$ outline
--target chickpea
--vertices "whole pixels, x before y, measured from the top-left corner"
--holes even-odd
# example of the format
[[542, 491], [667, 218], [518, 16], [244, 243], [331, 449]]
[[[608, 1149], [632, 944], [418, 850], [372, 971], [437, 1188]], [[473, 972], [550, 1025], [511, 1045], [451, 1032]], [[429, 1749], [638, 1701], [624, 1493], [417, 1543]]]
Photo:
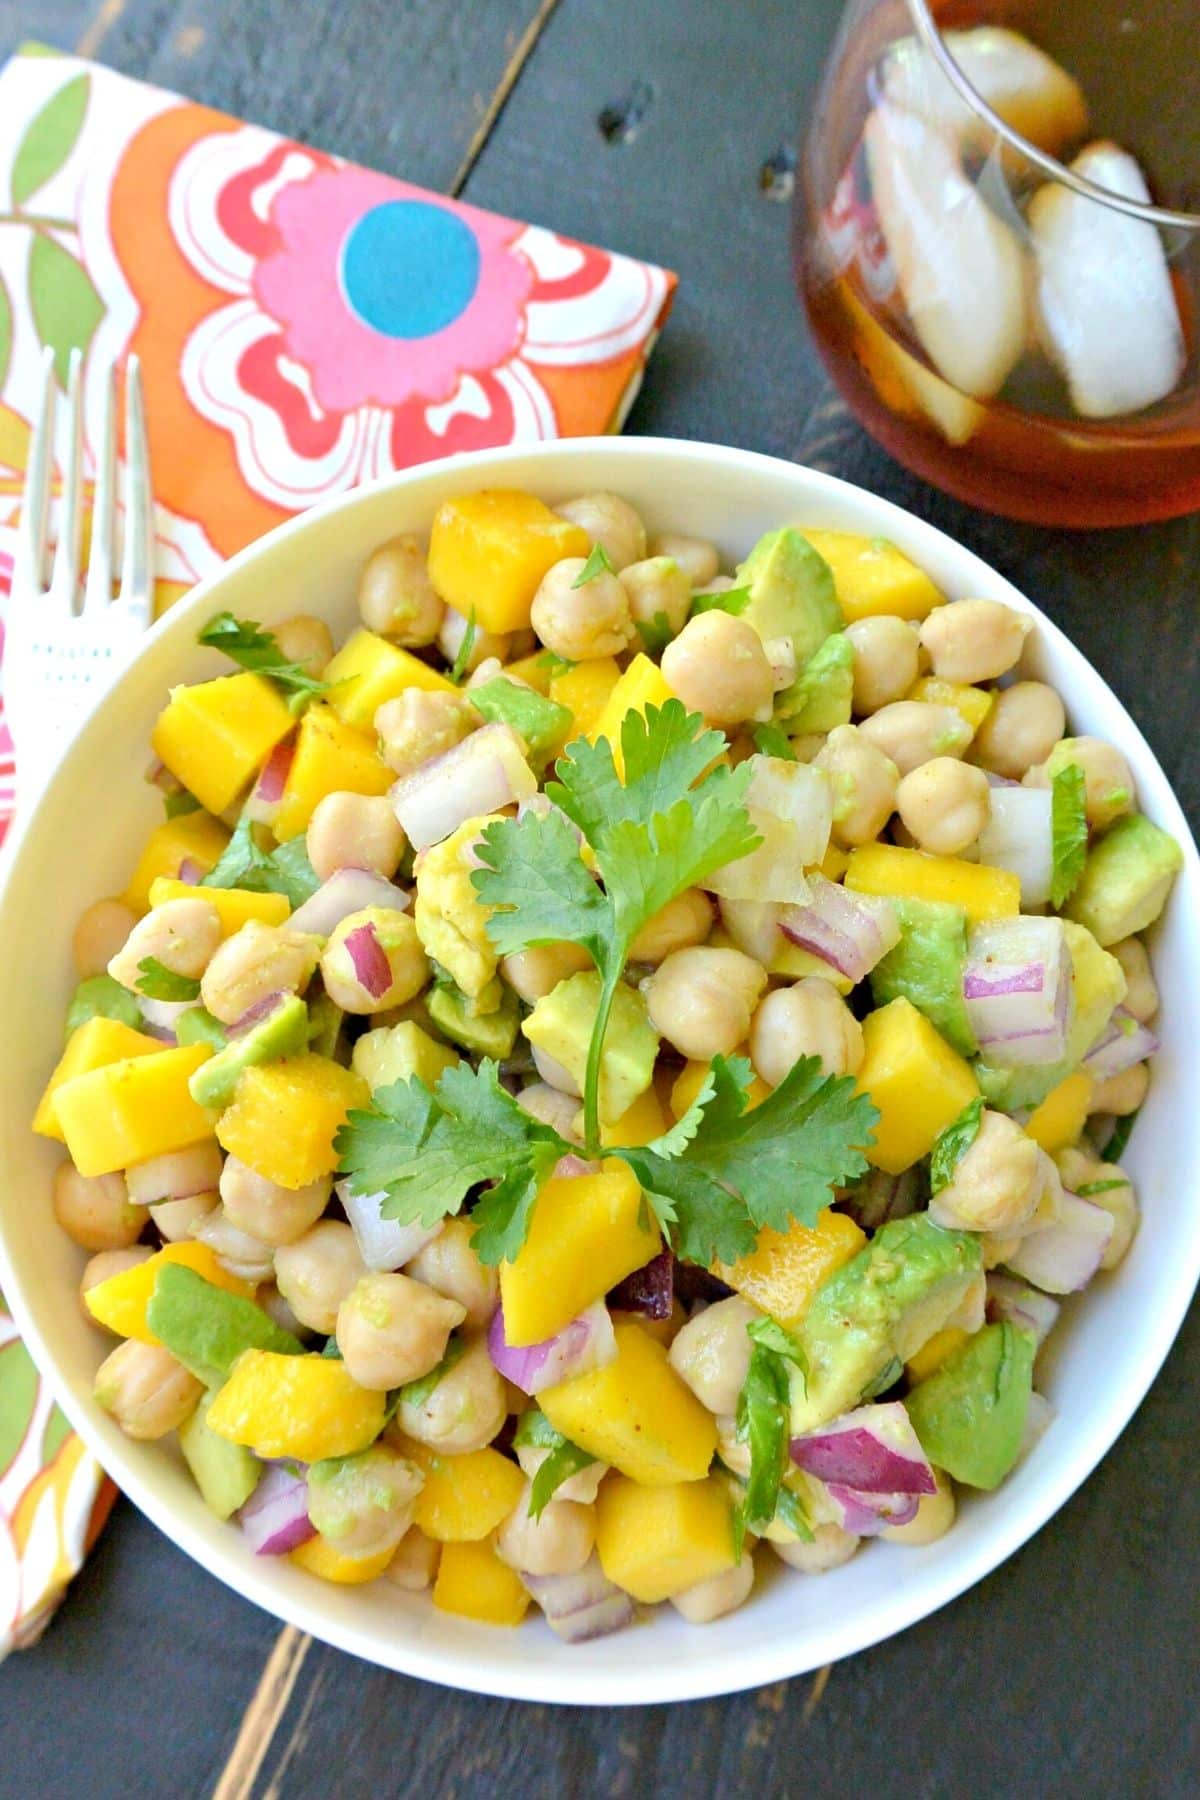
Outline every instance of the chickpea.
[[1046, 1156], [1016, 1122], [1003, 1114], [985, 1108], [977, 1135], [959, 1160], [950, 1183], [932, 1196], [928, 1214], [936, 1224], [949, 1228], [992, 1233], [1017, 1231], [1031, 1220], [1047, 1186]]
[[152, 1440], [166, 1436], [189, 1418], [203, 1394], [203, 1384], [161, 1346], [130, 1339], [119, 1344], [102, 1363], [95, 1376], [93, 1391], [97, 1403], [114, 1418], [126, 1435], [137, 1440]]
[[[595, 1501], [602, 1480], [611, 1465], [598, 1461], [588, 1465], [555, 1488], [555, 1499], [589, 1505]], [[516, 1449], [517, 1461], [531, 1482], [550, 1450], [529, 1445], [517, 1445]]]
[[990, 789], [984, 771], [950, 757], [934, 757], [904, 776], [897, 787], [896, 802], [900, 818], [920, 848], [939, 855], [955, 857], [978, 839], [990, 816]]
[[1110, 1114], [1120, 1117], [1136, 1112], [1143, 1102], [1148, 1091], [1150, 1076], [1149, 1063], [1141, 1062], [1096, 1084], [1093, 1089], [1089, 1110], [1094, 1114]]
[[152, 957], [173, 973], [194, 978], [202, 975], [221, 942], [222, 930], [220, 915], [210, 902], [186, 898], [168, 901], [155, 908], [136, 924], [122, 947], [109, 961], [107, 973], [122, 985], [136, 992], [142, 979], [140, 964]]
[[630, 948], [629, 959], [631, 963], [658, 965], [674, 952], [698, 946], [709, 936], [714, 920], [713, 905], [708, 895], [700, 888], [690, 888], [677, 896], [652, 916], [635, 936]]
[[492, 1363], [484, 1337], [478, 1336], [470, 1343], [421, 1404], [414, 1404], [402, 1396], [397, 1416], [398, 1426], [406, 1436], [446, 1455], [463, 1454], [482, 1449], [496, 1437], [507, 1417], [507, 1399], [503, 1381]]
[[709, 1623], [737, 1609], [748, 1599], [754, 1584], [754, 1564], [752, 1555], [746, 1550], [740, 1561], [728, 1569], [670, 1597], [672, 1606], [692, 1625], [701, 1625]]
[[531, 608], [531, 621], [540, 641], [556, 654], [574, 662], [621, 654], [630, 646], [637, 634], [632, 619], [629, 594], [617, 575], [602, 570], [576, 586], [586, 566], [583, 558], [572, 557], [552, 565], [540, 582]]
[[682, 628], [690, 608], [692, 583], [688, 575], [672, 557], [659, 555], [629, 565], [620, 573], [620, 580], [627, 593], [631, 615], [635, 623], [651, 628], [665, 618], [667, 631], [674, 637]]
[[90, 1325], [99, 1326], [99, 1322], [84, 1303], [84, 1298], [91, 1289], [114, 1276], [122, 1274], [148, 1260], [154, 1253], [149, 1246], [135, 1245], [128, 1248], [103, 1251], [92, 1256], [85, 1266], [79, 1285], [79, 1297], [83, 1316]]
[[397, 1546], [411, 1526], [414, 1505], [424, 1483], [424, 1475], [419, 1467], [382, 1442], [357, 1453], [311, 1464], [307, 1477], [308, 1517], [314, 1528], [342, 1554], [351, 1557], [370, 1557]]
[[[486, 659], [475, 668], [464, 684], [464, 692], [484, 686], [503, 675], [504, 665], [498, 657], [493, 656]], [[521, 679], [510, 677], [504, 677], [513, 681], [514, 686], [528, 688], [529, 684]]]
[[739, 950], [695, 947], [672, 952], [642, 985], [651, 1024], [686, 1058], [704, 1061], [717, 1054], [731, 1054], [745, 1038], [753, 1011], [768, 980], [762, 965]]
[[910, 622], [891, 615], [878, 615], [859, 620], [847, 626], [845, 634], [854, 651], [853, 710], [859, 716], [870, 714], [906, 696], [919, 676], [919, 654], [917, 630]]
[[987, 770], [1010, 779], [1020, 779], [1035, 764], [1045, 761], [1065, 729], [1065, 709], [1057, 693], [1046, 684], [1036, 681], [1019, 681], [997, 693], [993, 705], [976, 734], [972, 753], [974, 761]]
[[993, 680], [1008, 672], [1018, 662], [1033, 621], [1003, 602], [984, 599], [966, 599], [935, 608], [920, 626], [920, 642], [930, 656], [935, 676], [958, 683], [975, 684]]
[[463, 1322], [466, 1310], [418, 1281], [397, 1273], [365, 1273], [340, 1303], [336, 1320], [337, 1342], [350, 1377], [365, 1389], [383, 1391], [404, 1385], [432, 1371], [444, 1356], [451, 1331]]
[[611, 492], [594, 492], [572, 499], [558, 506], [556, 512], [583, 528], [594, 544], [601, 544], [617, 572], [646, 556], [646, 534], [644, 525], [639, 515], [629, 502]]
[[886, 1527], [879, 1535], [888, 1541], [917, 1546], [929, 1544], [938, 1540], [949, 1531], [955, 1520], [956, 1504], [952, 1484], [942, 1471], [934, 1469], [934, 1474], [937, 1490], [933, 1495], [920, 1496], [916, 1515], [908, 1524]]
[[805, 1573], [816, 1575], [831, 1571], [847, 1563], [859, 1548], [863, 1540], [832, 1523], [814, 1525], [812, 1542], [801, 1541], [789, 1542], [772, 1541], [772, 1547], [776, 1554], [791, 1567]]
[[191, 1234], [196, 1240], [207, 1244], [230, 1273], [242, 1279], [256, 1284], [272, 1276], [274, 1256], [272, 1246], [234, 1226], [226, 1216], [224, 1206], [218, 1205], [194, 1221]]
[[299, 665], [305, 673], [315, 679], [320, 679], [334, 654], [334, 646], [331, 632], [325, 621], [315, 616], [303, 614], [290, 617], [273, 629], [283, 660]]
[[973, 738], [971, 728], [954, 708], [921, 701], [901, 700], [884, 707], [863, 722], [859, 728], [864, 737], [882, 751], [893, 761], [902, 777], [934, 757], [961, 757]]
[[195, 1237], [198, 1229], [215, 1210], [219, 1202], [218, 1192], [214, 1189], [176, 1199], [159, 1202], [151, 1207], [150, 1216], [155, 1228], [166, 1242], [179, 1242]]
[[210, 1140], [183, 1150], [161, 1155], [130, 1166], [124, 1173], [129, 1199], [138, 1205], [150, 1205], [208, 1191], [218, 1186], [222, 1164], [221, 1150], [216, 1141]]
[[758, 1074], [771, 1086], [778, 1086], [801, 1056], [817, 1056], [826, 1075], [856, 1074], [864, 1061], [864, 1044], [862, 1027], [831, 982], [815, 975], [765, 995], [754, 1016], [749, 1037], [751, 1059]]
[[100, 899], [87, 908], [77, 923], [72, 941], [72, 954], [77, 974], [82, 981], [106, 973], [108, 964], [120, 951], [138, 922], [138, 915], [120, 899]]
[[1158, 1011], [1160, 999], [1147, 951], [1141, 939], [1134, 935], [1112, 945], [1108, 949], [1120, 962], [1126, 977], [1126, 992], [1122, 1003], [1127, 1011], [1141, 1023], [1148, 1023]]
[[563, 1095], [581, 1099], [582, 1090], [575, 1076], [560, 1062], [539, 1046], [534, 1046], [532, 1052], [534, 1065], [543, 1082]]
[[543, 1081], [526, 1085], [517, 1096], [518, 1105], [532, 1117], [550, 1126], [569, 1142], [576, 1143], [583, 1141], [575, 1125], [579, 1115], [578, 1092], [573, 1096]]
[[255, 1297], [257, 1304], [262, 1307], [280, 1328], [291, 1333], [302, 1341], [312, 1335], [297, 1317], [290, 1306], [280, 1293], [274, 1281], [260, 1285]]
[[661, 665], [666, 682], [690, 712], [698, 712], [713, 726], [730, 726], [752, 719], [769, 719], [774, 689], [771, 667], [759, 635], [750, 624], [723, 611], [715, 610], [693, 616], [662, 654]]
[[368, 630], [389, 637], [408, 649], [430, 645], [437, 637], [445, 609], [433, 586], [428, 573], [425, 545], [413, 534], [402, 534], [381, 545], [366, 562], [359, 586], [357, 607]]
[[441, 1230], [407, 1262], [405, 1273], [463, 1307], [466, 1325], [481, 1331], [489, 1324], [498, 1302], [498, 1277], [496, 1269], [484, 1264], [473, 1247], [474, 1229], [469, 1218], [455, 1217], [446, 1220]]
[[1140, 1221], [1140, 1208], [1135, 1188], [1124, 1170], [1118, 1165], [1100, 1161], [1074, 1147], [1059, 1154], [1056, 1160], [1064, 1187], [1075, 1194], [1084, 1186], [1095, 1183], [1116, 1182], [1121, 1185], [1085, 1195], [1087, 1200], [1109, 1212], [1114, 1221], [1114, 1231], [1101, 1263], [1103, 1269], [1112, 1269], [1122, 1261], [1137, 1231]]
[[385, 1577], [396, 1586], [406, 1591], [419, 1592], [428, 1588], [434, 1580], [441, 1546], [426, 1535], [414, 1524], [405, 1533], [384, 1573]]
[[827, 772], [833, 791], [833, 839], [845, 849], [872, 841], [880, 833], [894, 809], [899, 773], [894, 761], [864, 735], [861, 727], [849, 725], [835, 727], [813, 759], [813, 765]]
[[306, 850], [314, 872], [322, 882], [342, 868], [369, 869], [389, 878], [395, 873], [405, 846], [405, 835], [386, 797], [337, 792], [326, 795], [313, 811], [306, 831]]
[[146, 1209], [130, 1202], [123, 1176], [117, 1173], [85, 1178], [68, 1158], [59, 1164], [54, 1174], [52, 1202], [56, 1220], [71, 1240], [83, 1248], [94, 1252], [126, 1248], [136, 1242], [149, 1217]]
[[1054, 745], [1045, 763], [1029, 770], [1025, 777], [1026, 786], [1049, 786], [1054, 776], [1069, 764], [1079, 767], [1083, 772], [1085, 784], [1085, 811], [1088, 824], [1093, 830], [1104, 830], [1124, 813], [1131, 811], [1134, 805], [1134, 781], [1126, 759], [1114, 746], [1098, 738], [1083, 736], [1075, 738], [1064, 738]]
[[302, 1324], [309, 1329], [329, 1336], [335, 1330], [339, 1306], [367, 1271], [351, 1227], [341, 1221], [321, 1220], [296, 1242], [278, 1249], [274, 1258], [277, 1289]]
[[499, 966], [500, 975], [526, 1004], [532, 1005], [570, 975], [593, 968], [592, 959], [583, 947], [568, 941], [537, 946], [502, 957]]
[[753, 1345], [747, 1327], [762, 1316], [758, 1309], [736, 1294], [703, 1309], [681, 1328], [667, 1352], [669, 1362], [704, 1406], [715, 1415], [733, 1415], [748, 1372]]
[[[429, 980], [429, 963], [411, 915], [392, 909], [368, 907], [346, 917], [334, 928], [321, 955], [320, 964], [324, 988], [334, 1004], [353, 1014], [368, 1014], [403, 1004], [417, 996]], [[372, 936], [357, 960], [351, 953], [348, 940], [367, 929]]]
[[319, 939], [285, 926], [269, 926], [252, 919], [220, 945], [201, 977], [201, 1000], [206, 1009], [223, 1023], [234, 1023], [255, 1005], [275, 994], [298, 993], [306, 987], [315, 970], [319, 954]]
[[235, 1156], [229, 1155], [221, 1172], [219, 1189], [226, 1217], [234, 1227], [273, 1247], [296, 1242], [323, 1214], [331, 1193], [332, 1177], [328, 1175], [300, 1190], [289, 1190], [259, 1174]]
[[552, 1498], [536, 1519], [529, 1512], [531, 1483], [527, 1481], [515, 1507], [499, 1528], [495, 1544], [497, 1555], [512, 1568], [535, 1576], [566, 1575], [581, 1570], [592, 1555], [595, 1543], [595, 1516], [592, 1507], [557, 1497]]
[[[467, 673], [473, 672], [484, 660], [495, 657], [503, 664], [508, 658], [511, 638], [509, 634], [500, 634], [488, 632], [477, 625], [469, 653], [464, 661]], [[451, 665], [455, 664], [469, 629], [469, 620], [447, 604], [437, 636], [438, 646], [446, 662]]]
[[377, 709], [374, 718], [375, 731], [379, 734], [381, 755], [387, 766], [400, 775], [410, 773], [454, 747], [482, 724], [482, 717], [463, 692], [430, 692], [410, 687]]
[[671, 558], [684, 571], [692, 588], [704, 588], [717, 577], [720, 565], [720, 554], [717, 546], [708, 540], [678, 533], [666, 532], [654, 534], [649, 540], [648, 549], [650, 558]]

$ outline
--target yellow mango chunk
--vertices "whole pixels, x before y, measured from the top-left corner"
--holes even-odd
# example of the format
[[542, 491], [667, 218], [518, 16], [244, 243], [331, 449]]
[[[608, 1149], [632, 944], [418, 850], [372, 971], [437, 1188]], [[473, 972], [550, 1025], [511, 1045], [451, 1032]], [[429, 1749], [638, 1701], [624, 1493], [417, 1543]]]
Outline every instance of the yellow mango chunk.
[[224, 811], [255, 776], [274, 747], [292, 732], [296, 721], [276, 688], [267, 680], [249, 671], [171, 690], [170, 701], [157, 720], [151, 738], [154, 751], [164, 765], [212, 814]]
[[1092, 1103], [1093, 1079], [1087, 1071], [1081, 1069], [1069, 1075], [1052, 1090], [1030, 1116], [1024, 1127], [1027, 1134], [1048, 1154], [1053, 1155], [1075, 1144], [1083, 1131]]
[[288, 1355], [257, 1349], [245, 1350], [209, 1405], [206, 1421], [212, 1431], [234, 1443], [244, 1444], [262, 1458], [294, 1458], [304, 1463], [352, 1454], [367, 1447], [379, 1435], [385, 1419], [386, 1395], [358, 1387], [340, 1360], [314, 1355]]
[[821, 874], [828, 880], [834, 882], [841, 880], [849, 863], [849, 853], [831, 841], [827, 848], [819, 866]]
[[660, 669], [645, 653], [639, 653], [631, 661], [612, 690], [595, 726], [589, 734], [595, 742], [604, 737], [611, 743], [617, 774], [624, 778], [624, 762], [621, 747], [621, 725], [628, 712], [637, 712], [644, 716], [648, 705], [662, 707], [668, 699], [675, 697]]
[[159, 1340], [147, 1325], [147, 1307], [153, 1295], [159, 1271], [169, 1263], [188, 1267], [212, 1285], [244, 1298], [254, 1298], [254, 1286], [229, 1273], [207, 1245], [191, 1239], [168, 1244], [143, 1262], [116, 1274], [89, 1289], [83, 1297], [89, 1313], [100, 1324], [123, 1338], [133, 1338], [148, 1344], [157, 1344]]
[[377, 754], [375, 739], [345, 723], [329, 705], [313, 705], [302, 718], [294, 753], [273, 829], [281, 843], [304, 831], [317, 804], [330, 793], [344, 791], [375, 796], [384, 794], [395, 778]]
[[376, 1579], [385, 1570], [395, 1553], [394, 1545], [366, 1556], [354, 1557], [337, 1550], [329, 1541], [318, 1534], [295, 1548], [289, 1554], [293, 1563], [324, 1580], [341, 1585], [360, 1585]]
[[506, 1565], [488, 1542], [453, 1542], [446, 1545], [442, 1552], [432, 1594], [433, 1603], [439, 1610], [494, 1626], [514, 1627], [520, 1624], [530, 1603], [530, 1596], [516, 1572]]
[[596, 1174], [548, 1180], [537, 1197], [528, 1234], [515, 1260], [500, 1265], [500, 1287], [507, 1343], [521, 1347], [550, 1337], [630, 1273], [646, 1264], [661, 1251], [661, 1235], [648, 1214], [637, 1179], [626, 1162], [611, 1158]]
[[638, 1324], [623, 1321], [615, 1326], [618, 1353], [615, 1361], [541, 1391], [538, 1403], [554, 1428], [599, 1459], [609, 1463], [636, 1482], [656, 1487], [702, 1480], [707, 1474], [716, 1444], [715, 1422], [668, 1362], [666, 1349]]
[[780, 932], [780, 942], [768, 965], [768, 972], [772, 975], [786, 977], [790, 982], [811, 976], [826, 980], [842, 994], [848, 994], [854, 986], [853, 981], [843, 976], [829, 963], [783, 937]]
[[203, 812], [197, 812], [166, 821], [151, 832], [132, 874], [124, 895], [126, 901], [136, 912], [145, 912], [150, 905], [149, 890], [157, 878], [176, 878], [184, 861], [193, 861], [206, 876], [216, 864], [229, 841], [229, 832], [218, 820]]
[[923, 620], [934, 608], [945, 603], [946, 598], [925, 573], [887, 539], [802, 527], [801, 534], [831, 567], [838, 599], [847, 623], [875, 615], [893, 615], [910, 620]]
[[57, 1094], [64, 1085], [87, 1073], [119, 1061], [160, 1053], [163, 1047], [160, 1041], [119, 1021], [95, 1016], [75, 1029], [49, 1080], [34, 1115], [32, 1130], [41, 1135], [65, 1142], [57, 1110]]
[[586, 660], [552, 676], [549, 685], [549, 698], [569, 708], [573, 716], [573, 727], [568, 733], [565, 742], [581, 736], [591, 739], [597, 735], [597, 727], [610, 697], [621, 676], [620, 667], [612, 656]]
[[1017, 916], [1020, 903], [1020, 879], [1009, 871], [878, 842], [856, 847], [850, 854], [843, 884], [849, 889], [870, 894], [940, 901], [964, 908], [971, 923]]
[[979, 687], [925, 675], [916, 681], [906, 697], [911, 700], [953, 708], [973, 732], [977, 732], [994, 704], [994, 693]]
[[434, 1541], [452, 1543], [482, 1540], [495, 1530], [514, 1508], [522, 1492], [524, 1478], [519, 1466], [491, 1447], [463, 1454], [447, 1455], [396, 1434], [396, 1447], [422, 1470], [426, 1479], [415, 1505], [414, 1522]]
[[529, 628], [532, 602], [543, 576], [553, 564], [567, 557], [587, 557], [592, 545], [584, 529], [561, 517], [534, 496], [515, 490], [491, 489], [445, 501], [433, 517], [427, 566], [436, 593], [467, 618], [473, 610], [479, 627], [488, 632], [504, 634]]
[[221, 1113], [216, 1136], [225, 1149], [267, 1179], [289, 1189], [299, 1189], [330, 1173], [337, 1165], [333, 1139], [352, 1108], [365, 1107], [369, 1097], [368, 1083], [359, 1075], [322, 1056], [310, 1053], [282, 1061], [248, 1068], [240, 1075], [232, 1103]]
[[267, 925], [282, 925], [290, 915], [291, 908], [286, 896], [276, 893], [255, 893], [235, 888], [220, 888], [188, 885], [182, 881], [159, 877], [150, 885], [149, 900], [152, 908], [177, 899], [200, 899], [211, 905], [220, 916], [223, 938], [233, 936], [247, 921], [256, 920]]
[[606, 1577], [642, 1603], [655, 1604], [735, 1566], [732, 1509], [727, 1483], [717, 1478], [647, 1488], [618, 1474], [607, 1478], [601, 1488], [596, 1505], [596, 1546]]
[[826, 1278], [858, 1254], [867, 1241], [864, 1233], [849, 1216], [826, 1209], [812, 1228], [793, 1222], [785, 1233], [768, 1226], [761, 1228], [755, 1249], [731, 1265], [718, 1265], [714, 1272], [722, 1280], [790, 1330], [800, 1325], [817, 1289]]
[[540, 650], [506, 665], [502, 672], [508, 677], [523, 682], [545, 697], [550, 696], [551, 666], [545, 650]]
[[915, 1385], [934, 1373], [952, 1354], [968, 1341], [969, 1333], [961, 1327], [947, 1327], [935, 1333], [905, 1364], [905, 1371], [910, 1384]]
[[863, 1025], [864, 1059], [857, 1076], [857, 1090], [868, 1094], [880, 1111], [874, 1143], [865, 1150], [870, 1163], [892, 1174], [901, 1173], [929, 1152], [938, 1134], [978, 1096], [978, 1084], [970, 1065], [945, 1041], [930, 1022], [907, 998], [899, 997], [868, 1015]]
[[607, 1148], [642, 1146], [650, 1143], [667, 1129], [667, 1122], [656, 1089], [652, 1086], [643, 1092], [617, 1121], [607, 1124], [601, 1121], [601, 1145]]
[[[688, 1061], [675, 1079], [670, 1092], [670, 1111], [677, 1122], [694, 1102], [710, 1069], [710, 1063], [701, 1061]], [[767, 1098], [773, 1090], [755, 1074], [747, 1091], [747, 1106], [751, 1110]], [[748, 1046], [742, 1043], [733, 1054], [745, 1057], [749, 1055]]]
[[150, 1158], [189, 1147], [214, 1135], [210, 1114], [193, 1100], [188, 1088], [190, 1077], [212, 1054], [211, 1046], [197, 1043], [183, 1048], [163, 1049], [107, 1064], [62, 1085], [56, 1096], [59, 1123], [70, 1155], [82, 1175], [93, 1176], [115, 1172]]
[[353, 633], [327, 666], [323, 678], [329, 684], [328, 703], [344, 723], [361, 732], [371, 733], [376, 712], [381, 705], [413, 687], [427, 691], [455, 691], [454, 684], [443, 674], [404, 649], [367, 630], [360, 629]]

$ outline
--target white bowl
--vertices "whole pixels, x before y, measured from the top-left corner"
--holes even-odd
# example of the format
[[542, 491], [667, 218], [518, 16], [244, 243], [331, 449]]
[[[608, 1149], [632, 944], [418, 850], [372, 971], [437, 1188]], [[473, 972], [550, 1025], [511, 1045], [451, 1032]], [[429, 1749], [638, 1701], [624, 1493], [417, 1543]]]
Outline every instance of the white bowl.
[[[319, 1638], [384, 1666], [462, 1689], [530, 1700], [612, 1705], [694, 1699], [791, 1677], [862, 1649], [923, 1618], [989, 1573], [1046, 1522], [1094, 1468], [1134, 1413], [1173, 1341], [1200, 1273], [1194, 1172], [1200, 1165], [1200, 1110], [1192, 1100], [1191, 1059], [1200, 1040], [1200, 941], [1190, 926], [1200, 914], [1200, 865], [1182, 813], [1146, 742], [1112, 692], [1059, 630], [978, 557], [899, 508], [826, 475], [746, 452], [679, 441], [578, 441], [461, 457], [358, 491], [297, 519], [246, 550], [166, 617], [76, 741], [16, 844], [0, 893], [0, 1282], [23, 1334], [73, 1423], [126, 1493], [181, 1548], [239, 1592]], [[752, 1602], [705, 1629], [690, 1628], [667, 1606], [636, 1628], [577, 1648], [562, 1646], [535, 1615], [516, 1631], [495, 1630], [444, 1615], [382, 1581], [364, 1589], [329, 1587], [286, 1562], [252, 1556], [236, 1528], [214, 1519], [171, 1450], [128, 1440], [91, 1399], [92, 1375], [110, 1344], [82, 1319], [74, 1295], [84, 1255], [54, 1225], [49, 1182], [60, 1151], [28, 1130], [37, 1097], [61, 1047], [62, 1016], [74, 982], [67, 951], [74, 920], [90, 899], [122, 889], [141, 839], [162, 816], [158, 793], [142, 781], [151, 726], [171, 684], [217, 674], [222, 663], [195, 645], [196, 629], [218, 608], [274, 624], [295, 611], [321, 613], [341, 636], [354, 623], [356, 582], [366, 554], [395, 531], [424, 531], [442, 498], [487, 484], [529, 488], [553, 503], [586, 490], [613, 489], [629, 497], [651, 525], [714, 538], [730, 559], [744, 552], [762, 531], [790, 521], [890, 537], [952, 597], [992, 595], [1038, 618], [1024, 667], [1061, 690], [1073, 729], [1113, 740], [1132, 764], [1142, 808], [1183, 843], [1187, 862], [1153, 945], [1165, 1034], [1150, 1094], [1125, 1160], [1142, 1198], [1146, 1220], [1123, 1266], [1069, 1306], [1053, 1342], [1044, 1385], [1058, 1416], [1030, 1458], [996, 1494], [966, 1501], [951, 1535], [923, 1550], [875, 1542], [840, 1571], [814, 1580], [782, 1569], [767, 1553]]]

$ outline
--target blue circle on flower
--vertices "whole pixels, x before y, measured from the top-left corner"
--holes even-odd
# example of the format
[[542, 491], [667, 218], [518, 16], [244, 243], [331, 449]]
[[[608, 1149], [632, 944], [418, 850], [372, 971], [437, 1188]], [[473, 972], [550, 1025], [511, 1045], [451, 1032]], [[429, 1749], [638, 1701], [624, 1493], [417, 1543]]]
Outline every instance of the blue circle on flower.
[[341, 284], [348, 306], [366, 326], [393, 339], [420, 339], [445, 329], [464, 313], [478, 287], [481, 260], [478, 242], [469, 226], [459, 216], [438, 205], [417, 200], [395, 200], [374, 207], [355, 222], [344, 243], [341, 258]]

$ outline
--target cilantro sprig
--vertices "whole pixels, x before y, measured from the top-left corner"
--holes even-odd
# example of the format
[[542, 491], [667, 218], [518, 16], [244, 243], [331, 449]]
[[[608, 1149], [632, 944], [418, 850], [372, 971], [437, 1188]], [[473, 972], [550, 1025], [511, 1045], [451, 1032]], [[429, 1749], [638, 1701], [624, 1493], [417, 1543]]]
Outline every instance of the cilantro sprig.
[[138, 963], [138, 991], [147, 998], [167, 1002], [182, 1002], [196, 999], [200, 992], [200, 980], [184, 975], [170, 969], [155, 957], [147, 957]]
[[448, 672], [449, 681], [460, 686], [468, 672], [478, 633], [475, 609], [472, 606], [466, 626], [451, 667]]
[[1061, 909], [1077, 885], [1085, 866], [1088, 836], [1086, 813], [1086, 783], [1083, 769], [1078, 764], [1067, 762], [1052, 776], [1052, 874], [1050, 900], [1055, 909]]
[[790, 1412], [790, 1364], [806, 1377], [807, 1361], [798, 1339], [775, 1321], [766, 1317], [752, 1321], [746, 1328], [753, 1345], [747, 1375], [738, 1399], [735, 1424], [737, 1439], [750, 1447], [750, 1470], [743, 1496], [734, 1518], [735, 1541], [739, 1558], [746, 1531], [762, 1532], [776, 1516], [787, 1459]]
[[304, 836], [297, 836], [270, 852], [262, 847], [263, 829], [243, 817], [217, 863], [202, 880], [201, 885], [219, 888], [235, 888], [256, 893], [275, 892], [285, 895], [294, 911], [321, 886], [307, 855]]
[[198, 643], [222, 652], [244, 669], [261, 675], [276, 682], [294, 701], [302, 704], [328, 690], [328, 684], [308, 674], [299, 663], [286, 659], [276, 636], [255, 620], [238, 620], [229, 610], [213, 615], [198, 635]]
[[939, 1133], [933, 1144], [930, 1160], [930, 1190], [936, 1194], [951, 1183], [958, 1164], [977, 1136], [981, 1127], [984, 1103], [982, 1098], [976, 1098], [965, 1107], [959, 1115]]
[[602, 543], [596, 542], [582, 568], [571, 585], [573, 590], [578, 589], [596, 578], [602, 573], [616, 574], [615, 566]]
[[521, 1415], [514, 1436], [514, 1444], [520, 1447], [544, 1448], [549, 1452], [539, 1466], [532, 1480], [528, 1511], [529, 1516], [538, 1519], [558, 1488], [577, 1473], [594, 1464], [597, 1459], [557, 1431], [543, 1413], [535, 1407]]

